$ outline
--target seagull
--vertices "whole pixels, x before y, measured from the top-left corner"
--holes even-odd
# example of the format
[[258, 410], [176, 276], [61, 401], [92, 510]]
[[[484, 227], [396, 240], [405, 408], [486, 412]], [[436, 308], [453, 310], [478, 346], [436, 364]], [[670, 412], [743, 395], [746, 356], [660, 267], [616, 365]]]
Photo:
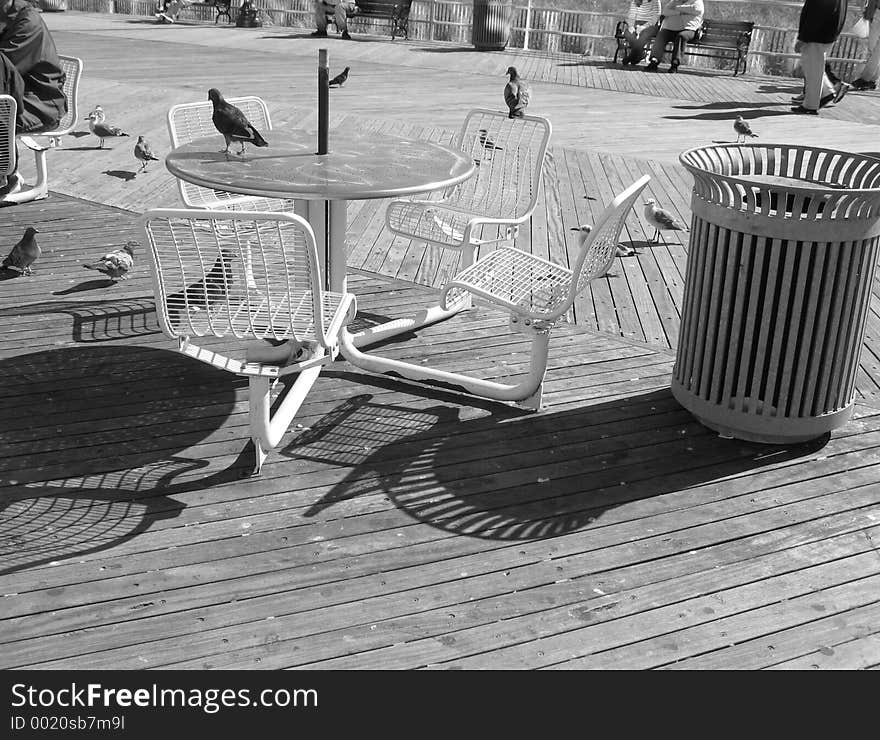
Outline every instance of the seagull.
[[0, 264], [0, 268], [12, 270], [24, 275], [32, 275], [31, 265], [37, 260], [41, 253], [41, 249], [35, 237], [38, 230], [33, 227], [28, 227], [21, 238], [13, 247], [9, 254]]
[[660, 230], [684, 230], [683, 226], [677, 223], [672, 214], [665, 210], [656, 206], [656, 201], [653, 199], [649, 199], [644, 202], [645, 207], [644, 214], [648, 222], [654, 227], [655, 231], [652, 239], [648, 240], [650, 244], [656, 242], [660, 235]]
[[333, 78], [329, 82], [329, 87], [337, 86], [342, 87], [346, 81], [349, 73], [350, 67], [346, 66], [342, 72]]
[[249, 121], [243, 112], [235, 106], [227, 102], [215, 87], [208, 90], [208, 99], [213, 103], [213, 110], [212, 121], [217, 130], [223, 135], [226, 142], [226, 147], [223, 151], [228, 157], [230, 144], [234, 141], [238, 141], [241, 146], [238, 155], [244, 154], [245, 144], [249, 142], [258, 147], [267, 147], [268, 143]]
[[741, 115], [738, 115], [733, 124], [734, 129], [737, 134], [737, 143], [745, 143], [746, 137], [757, 137], [758, 135], [753, 132], [748, 122], [745, 121]]
[[520, 118], [524, 116], [526, 107], [529, 105], [531, 93], [530, 87], [526, 81], [519, 77], [516, 67], [510, 66], [505, 73], [511, 77], [504, 87], [504, 98], [509, 111], [509, 118]]
[[107, 123], [103, 111], [98, 109], [89, 114], [88, 118], [90, 131], [99, 138], [99, 148], [103, 148], [105, 138], [130, 136], [120, 128]]
[[92, 111], [88, 115], [84, 120], [88, 120], [92, 115], [96, 116], [96, 120], [99, 122], [103, 122], [106, 120], [106, 116], [101, 105], [96, 105]]
[[97, 262], [90, 264], [83, 264], [83, 267], [101, 272], [107, 275], [114, 280], [123, 279], [127, 279], [129, 270], [133, 267], [134, 247], [138, 246], [137, 242], [129, 241], [121, 248], [110, 252], [102, 256]]
[[141, 161], [141, 171], [146, 171], [146, 168], [149, 161], [158, 161], [159, 159], [154, 153], [149, 143], [145, 140], [144, 136], [139, 136], [136, 144], [134, 148], [134, 154], [137, 159]]

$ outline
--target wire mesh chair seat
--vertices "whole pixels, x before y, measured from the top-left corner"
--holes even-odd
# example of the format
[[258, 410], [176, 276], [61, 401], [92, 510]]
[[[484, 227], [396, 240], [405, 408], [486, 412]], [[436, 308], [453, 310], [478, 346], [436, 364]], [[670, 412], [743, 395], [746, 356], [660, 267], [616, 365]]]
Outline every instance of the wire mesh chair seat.
[[[82, 72], [83, 64], [79, 58], [67, 56], [59, 56], [61, 68], [65, 75], [62, 89], [67, 102], [67, 111], [53, 129], [41, 130], [22, 133], [17, 136], [18, 142], [33, 152], [35, 157], [36, 179], [31, 187], [24, 186], [18, 191], [2, 197], [2, 203], [22, 203], [46, 198], [48, 194], [48, 169], [47, 154], [50, 149], [60, 147], [62, 142], [62, 137], [72, 131], [76, 125], [78, 108], [78, 90]], [[17, 170], [17, 154], [14, 141], [17, 106], [13, 98], [3, 95], [4, 102], [0, 103], [0, 175], [8, 175]]]
[[434, 382], [457, 386], [474, 395], [501, 401], [514, 402], [528, 409], [540, 410], [550, 333], [553, 327], [562, 320], [578, 296], [594, 278], [603, 276], [615, 254], [625, 222], [634, 202], [650, 180], [646, 174], [624, 190], [606, 207], [593, 228], [581, 240], [570, 269], [513, 247], [501, 246], [465, 268], [446, 284], [441, 293], [441, 308], [446, 309], [473, 296], [509, 313], [511, 329], [531, 337], [531, 351], [528, 370], [518, 382], [504, 383], [377, 356], [359, 351], [345, 334], [342, 339], [342, 353], [350, 362], [371, 372], [392, 373], [411, 380]]
[[472, 156], [478, 168], [473, 177], [440, 193], [436, 198], [395, 200], [390, 203], [386, 211], [386, 225], [393, 233], [443, 248], [458, 249], [463, 251], [462, 265], [466, 266], [472, 262], [475, 248], [481, 244], [510, 240], [516, 233], [516, 229], [531, 216], [537, 203], [543, 165], [551, 132], [550, 122], [544, 118], [529, 115], [519, 119], [509, 119], [505, 113], [476, 108], [469, 112], [453, 144]]
[[[337, 356], [344, 327], [357, 311], [354, 295], [323, 290], [314, 235], [307, 221], [294, 214], [188, 209], [155, 209], [141, 217], [152, 272], [158, 320], [165, 335], [177, 340], [179, 352], [224, 370], [249, 378], [250, 427], [256, 454], [255, 472], [259, 472], [268, 452], [277, 445], [323, 367]], [[271, 387], [280, 376], [299, 374], [276, 411], [271, 414]], [[196, 343], [202, 337], [226, 338], [221, 351]]]
[[[295, 200], [291, 199], [275, 199], [243, 195], [204, 187], [177, 179], [182, 201], [189, 207], [211, 210], [220, 209], [236, 211], [283, 212], [293, 212]], [[209, 101], [179, 104], [171, 107], [166, 118], [171, 141], [174, 148], [198, 138], [214, 135], [218, 136], [218, 144], [225, 143], [212, 123], [213, 104]], [[266, 104], [261, 98], [254, 96], [236, 97], [227, 101], [239, 108], [258, 131], [264, 132], [272, 129], [270, 113]]]

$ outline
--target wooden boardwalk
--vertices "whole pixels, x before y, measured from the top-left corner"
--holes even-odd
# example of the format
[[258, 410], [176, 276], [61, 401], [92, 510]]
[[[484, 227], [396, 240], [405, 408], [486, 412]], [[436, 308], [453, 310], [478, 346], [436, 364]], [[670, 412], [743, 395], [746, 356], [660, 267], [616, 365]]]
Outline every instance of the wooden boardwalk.
[[[155, 205], [177, 204], [173, 184], [161, 167], [135, 178], [130, 139], [99, 152], [79, 135], [51, 154], [52, 197], [0, 211], [0, 244], [9, 245], [27, 225], [37, 223], [44, 252], [33, 277], [0, 281], [4, 405], [0, 409], [0, 605], [0, 668], [870, 668], [880, 666], [880, 484], [880, 408], [877, 404], [880, 288], [875, 288], [854, 421], [815, 443], [781, 448], [719, 439], [678, 406], [669, 391], [689, 234], [670, 231], [662, 245], [647, 247], [641, 213], [631, 214], [624, 236], [638, 250], [596, 283], [551, 342], [545, 412], [536, 414], [364, 374], [342, 362], [323, 373], [296, 421], [257, 479], [242, 477], [248, 467], [246, 383], [176, 354], [158, 329], [143, 258], [132, 279], [111, 286], [80, 264], [137, 235], [133, 214]], [[49, 17], [62, 51], [85, 58], [82, 107], [101, 103], [114, 123], [164, 143], [164, 111], [176, 101], [200, 98], [213, 78], [268, 98], [276, 124], [313, 125], [313, 99], [291, 96], [291, 80], [313, 80], [313, 66], [291, 71], [290, 58], [254, 50], [290, 29], [162, 29], [114, 17]], [[631, 137], [629, 148], [578, 145], [576, 112], [559, 107], [549, 114], [559, 135], [544, 177], [544, 198], [519, 245], [564, 263], [574, 247], [569, 226], [594, 219], [605, 202], [643, 172], [653, 175], [649, 191], [687, 223], [690, 183], [674, 157], [654, 156], [645, 134]], [[456, 53], [419, 52], [437, 66], [400, 65], [389, 83], [386, 68], [413, 45], [352, 43], [364, 57], [356, 71], [377, 81], [369, 90], [346, 85], [347, 109], [334, 94], [336, 123], [448, 139], [462, 113], [452, 100], [477, 94], [507, 55], [467, 55], [471, 68], [488, 59], [485, 71], [457, 72]], [[391, 316], [427, 299], [455, 264], [384, 233], [381, 201], [352, 205], [348, 239], [352, 281], [363, 317]], [[524, 345], [506, 334], [506, 318], [480, 308], [386, 347], [393, 356], [507, 377], [521, 371]], [[393, 90], [441, 83], [446, 59], [458, 90], [443, 90], [444, 109], [432, 118]], [[608, 86], [581, 90], [562, 80], [546, 82], [549, 100], [602, 91], [609, 117], [615, 104]], [[877, 130], [869, 122], [822, 119], [830, 135]], [[162, 76], [174, 47], [187, 62], [174, 77]], [[671, 107], [655, 90], [638, 113]], [[310, 65], [313, 41], [285, 40], [309, 46], [297, 59]], [[763, 81], [736, 81], [754, 94]]]

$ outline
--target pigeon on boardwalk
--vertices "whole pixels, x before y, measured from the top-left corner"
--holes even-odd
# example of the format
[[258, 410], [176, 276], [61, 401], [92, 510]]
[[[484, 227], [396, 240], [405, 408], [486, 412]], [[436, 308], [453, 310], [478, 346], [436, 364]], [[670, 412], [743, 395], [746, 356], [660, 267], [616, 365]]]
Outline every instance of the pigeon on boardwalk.
[[187, 306], [197, 310], [206, 309], [215, 303], [225, 298], [233, 281], [231, 261], [237, 257], [234, 253], [228, 250], [221, 250], [212, 267], [204, 279], [190, 285], [186, 288], [184, 294]]
[[486, 129], [479, 129], [479, 140], [482, 147], [488, 151], [500, 151], [504, 149], [497, 145], [488, 137], [488, 133]]
[[654, 227], [655, 231], [653, 237], [649, 242], [656, 242], [660, 235], [660, 230], [684, 230], [683, 226], [677, 223], [672, 214], [665, 210], [656, 206], [656, 201], [653, 199], [647, 199], [645, 203], [644, 215], [648, 222]]
[[333, 78], [329, 82], [329, 87], [337, 86], [342, 87], [346, 81], [349, 73], [350, 67], [346, 66], [342, 72]]
[[134, 148], [134, 154], [137, 159], [141, 161], [141, 171], [146, 171], [146, 168], [149, 161], [158, 161], [159, 159], [154, 153], [150, 145], [143, 136], [139, 136], [136, 144]]
[[213, 103], [213, 110], [212, 121], [217, 130], [223, 135], [226, 142], [226, 148], [222, 151], [228, 155], [230, 143], [237, 140], [241, 146], [238, 155], [244, 154], [245, 144], [249, 142], [258, 147], [267, 147], [268, 143], [249, 121], [242, 111], [235, 106], [227, 102], [215, 87], [208, 90], [208, 99]]
[[516, 67], [510, 66], [505, 73], [511, 77], [506, 84], [504, 90], [504, 98], [509, 111], [509, 118], [520, 118], [524, 116], [526, 107], [529, 105], [531, 93], [530, 87], [526, 81], [519, 77]]
[[127, 274], [133, 266], [134, 251], [134, 247], [138, 246], [137, 242], [129, 241], [121, 248], [110, 252], [101, 257], [97, 262], [90, 264], [83, 264], [83, 267], [101, 272], [115, 280], [128, 278]]
[[116, 137], [125, 137], [129, 135], [120, 128], [107, 123], [104, 114], [102, 110], [96, 110], [89, 114], [88, 118], [90, 131], [99, 138], [99, 148], [103, 148], [105, 138]]
[[758, 135], [753, 132], [749, 123], [745, 121], [741, 115], [738, 115], [733, 124], [734, 129], [737, 134], [737, 143], [745, 142], [746, 137], [757, 137]]
[[24, 275], [32, 275], [31, 265], [37, 260], [41, 253], [41, 249], [38, 244], [35, 235], [38, 231], [33, 227], [28, 227], [25, 231], [21, 239], [15, 244], [10, 252], [0, 265], [0, 268], [12, 270]]

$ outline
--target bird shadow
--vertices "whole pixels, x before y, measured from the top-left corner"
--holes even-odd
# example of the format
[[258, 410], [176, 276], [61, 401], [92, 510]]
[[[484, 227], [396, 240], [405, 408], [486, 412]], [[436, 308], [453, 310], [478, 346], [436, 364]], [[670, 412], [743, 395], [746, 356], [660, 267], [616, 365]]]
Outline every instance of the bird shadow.
[[669, 115], [662, 117], [669, 120], [700, 120], [723, 121], [729, 121], [734, 113], [742, 115], [743, 119], [750, 120], [761, 118], [777, 116], [787, 116], [791, 115], [790, 111], [772, 110], [758, 110], [746, 111], [724, 110], [725, 111], [710, 112], [693, 115]]
[[2, 268], [0, 271], [0, 281], [11, 280], [22, 276], [20, 272], [6, 268]]
[[473, 47], [453, 47], [445, 48], [423, 47], [414, 50], [427, 53], [451, 53], [474, 52], [480, 51]]
[[66, 147], [64, 148], [66, 152], [77, 151], [92, 152], [96, 150], [105, 149], [110, 149], [113, 147], [101, 147], [97, 145], [90, 147]]
[[101, 173], [103, 174], [117, 178], [127, 182], [132, 180], [136, 178], [137, 173], [132, 171], [120, 170], [106, 170]]
[[80, 138], [85, 137], [91, 135], [89, 131], [73, 131], [66, 135], [72, 138]]
[[106, 279], [91, 279], [61, 291], [54, 291], [51, 295], [64, 296], [81, 292], [109, 287], [116, 282], [108, 278]]

